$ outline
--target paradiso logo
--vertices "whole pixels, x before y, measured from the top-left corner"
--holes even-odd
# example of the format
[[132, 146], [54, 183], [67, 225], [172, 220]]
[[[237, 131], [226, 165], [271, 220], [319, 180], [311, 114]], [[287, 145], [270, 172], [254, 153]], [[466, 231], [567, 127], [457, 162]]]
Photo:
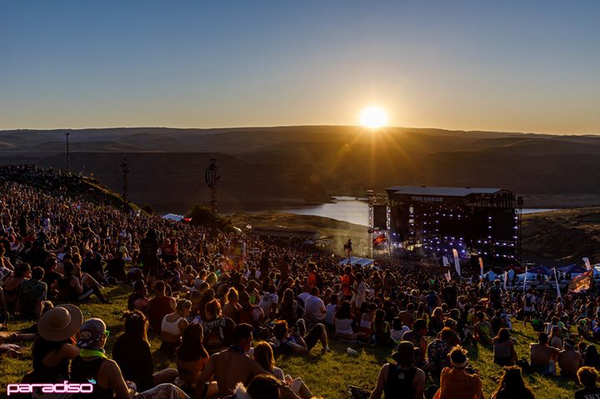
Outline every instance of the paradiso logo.
[[30, 394], [35, 392], [36, 388], [40, 389], [42, 393], [53, 393], [57, 394], [72, 393], [93, 393], [93, 385], [90, 383], [79, 384], [73, 383], [69, 383], [67, 380], [62, 383], [54, 384], [43, 384], [39, 383], [29, 384], [8, 384], [7, 389], [7, 395], [21, 393]]

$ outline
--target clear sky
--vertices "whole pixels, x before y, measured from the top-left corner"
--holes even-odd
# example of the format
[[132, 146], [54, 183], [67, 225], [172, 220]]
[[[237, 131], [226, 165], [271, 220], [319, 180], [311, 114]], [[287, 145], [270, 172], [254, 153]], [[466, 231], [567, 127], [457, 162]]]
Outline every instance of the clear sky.
[[0, 129], [129, 126], [205, 127], [333, 124], [356, 125], [361, 107], [377, 103], [388, 111], [391, 125], [464, 129], [527, 131], [570, 134], [600, 133], [600, 0], [435, 1], [329, 0], [152, 1], [148, 0], [0, 0]]

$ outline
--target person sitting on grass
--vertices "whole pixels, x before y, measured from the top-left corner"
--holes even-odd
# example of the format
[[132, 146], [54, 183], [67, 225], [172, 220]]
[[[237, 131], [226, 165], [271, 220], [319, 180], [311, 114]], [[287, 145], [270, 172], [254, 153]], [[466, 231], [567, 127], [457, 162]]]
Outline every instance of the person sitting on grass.
[[181, 335], [189, 323], [186, 319], [191, 309], [191, 302], [188, 300], [179, 300], [176, 305], [175, 312], [167, 315], [163, 318], [161, 326], [161, 334], [162, 344], [160, 350], [167, 355], [173, 355], [176, 349], [179, 345], [181, 341]]
[[[178, 378], [175, 383], [186, 392], [193, 393], [196, 387], [196, 383], [210, 357], [203, 345], [203, 332], [201, 324], [189, 324], [183, 332], [182, 341], [176, 353], [176, 362], [178, 374]], [[218, 394], [218, 387], [215, 381], [208, 386], [206, 396], [211, 397]]]
[[205, 398], [210, 387], [207, 383], [214, 378], [218, 385], [219, 397], [225, 397], [232, 394], [235, 388], [238, 383], [247, 384], [257, 375], [264, 374], [269, 374], [256, 361], [249, 357], [245, 354], [250, 350], [253, 340], [252, 326], [245, 324], [240, 324], [235, 327], [233, 335], [233, 344], [230, 348], [215, 354], [210, 358], [199, 377], [196, 385], [195, 398]]
[[149, 324], [153, 331], [160, 333], [163, 318], [167, 315], [175, 311], [176, 303], [175, 298], [166, 295], [166, 288], [165, 283], [161, 280], [157, 280], [154, 285], [154, 289], [155, 297], [148, 302], [147, 313]]
[[395, 363], [386, 363], [380, 370], [376, 386], [370, 395], [370, 399], [381, 399], [382, 393], [384, 393], [386, 398], [424, 399], [426, 377], [424, 371], [414, 366], [414, 347], [412, 343], [407, 341], [402, 341], [397, 347], [397, 351], [391, 355]]
[[484, 344], [488, 344], [492, 343], [492, 339], [491, 335], [492, 329], [491, 324], [485, 320], [485, 315], [483, 311], [479, 311], [475, 314], [477, 321], [474, 327], [473, 334], [474, 332], [474, 339], [478, 342]]
[[119, 367], [116, 362], [107, 358], [104, 349], [109, 333], [106, 329], [106, 325], [100, 318], [91, 318], [81, 325], [77, 346], [81, 349], [78, 355], [72, 360], [71, 375], [71, 381], [77, 383], [86, 383], [95, 382], [93, 397], [98, 398], [104, 398], [133, 399], [187, 399], [188, 397], [182, 390], [172, 384], [162, 384], [136, 395], [136, 389], [126, 383]]
[[449, 354], [451, 367], [447, 367], [442, 370], [440, 382], [440, 388], [433, 399], [455, 399], [459, 398], [472, 399], [483, 399], [482, 383], [477, 373], [471, 373], [467, 371], [468, 360], [467, 355], [467, 351], [456, 345]]
[[499, 384], [499, 385], [493, 393], [490, 399], [535, 399], [535, 397], [531, 390], [526, 386], [521, 373], [521, 368], [517, 366], [507, 366]]
[[592, 367], [585, 366], [580, 368], [577, 373], [578, 381], [584, 387], [574, 393], [574, 399], [593, 399], [600, 398], [600, 389], [597, 385], [598, 375], [595, 369]]
[[330, 351], [328, 344], [328, 336], [324, 325], [320, 323], [316, 324], [303, 338], [296, 330], [289, 331], [287, 322], [284, 320], [276, 323], [273, 329], [273, 334], [275, 338], [274, 346], [282, 352], [287, 353], [307, 354], [320, 340], [322, 347], [322, 352], [325, 353]]
[[496, 336], [493, 341], [493, 346], [494, 362], [499, 365], [503, 366], [507, 366], [512, 365], [517, 361], [517, 354], [515, 350], [514, 343], [510, 337], [510, 334], [507, 328], [501, 328]]
[[117, 338], [112, 351], [113, 358], [120, 368], [124, 377], [128, 381], [133, 381], [136, 385], [138, 390], [143, 391], [151, 388], [163, 382], [172, 382], [177, 376], [177, 370], [171, 368], [167, 368], [154, 374], [154, 365], [150, 345], [148, 341], [147, 334], [148, 324], [146, 316], [138, 310], [124, 313], [125, 323], [124, 333]]
[[349, 301], [343, 301], [335, 315], [334, 321], [335, 333], [337, 337], [346, 340], [354, 341], [355, 340], [366, 337], [366, 335], [362, 332], [355, 333], [353, 328], [353, 324], [354, 318], [351, 312], [351, 305]]
[[222, 315], [221, 308], [219, 301], [215, 299], [213, 299], [205, 305], [205, 311], [206, 319], [201, 323], [203, 328], [204, 336], [204, 346], [209, 353], [215, 353], [228, 348], [232, 343], [233, 333], [236, 324], [229, 318]]
[[555, 366], [559, 350], [548, 345], [548, 334], [541, 332], [538, 336], [538, 343], [534, 343], [530, 344], [530, 364], [533, 369], [541, 374], [555, 374], [556, 366]]
[[292, 391], [303, 399], [309, 399], [313, 396], [310, 390], [301, 378], [294, 379], [289, 375], [284, 375], [283, 370], [275, 366], [275, 361], [272, 347], [269, 343], [262, 341], [257, 344], [254, 348], [253, 355], [254, 359], [267, 371], [283, 382], [287, 384]]
[[564, 340], [564, 349], [558, 353], [558, 364], [560, 368], [560, 376], [568, 378], [575, 378], [578, 370], [584, 365], [583, 356], [579, 352], [575, 350], [575, 342], [569, 338]]
[[149, 301], [148, 296], [148, 291], [145, 282], [142, 280], [138, 280], [133, 283], [133, 292], [128, 298], [128, 311], [139, 310], [141, 311], [146, 314]]

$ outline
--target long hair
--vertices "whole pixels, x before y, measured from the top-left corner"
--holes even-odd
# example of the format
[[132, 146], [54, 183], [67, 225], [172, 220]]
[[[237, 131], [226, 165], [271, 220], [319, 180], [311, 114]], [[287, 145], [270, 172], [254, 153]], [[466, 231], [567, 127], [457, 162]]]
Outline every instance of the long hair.
[[177, 350], [176, 355], [179, 360], [186, 361], [195, 361], [202, 358], [208, 358], [209, 356], [203, 345], [203, 327], [199, 324], [195, 323], [187, 326], [182, 335], [182, 342]]
[[491, 399], [512, 399], [516, 398], [529, 399], [534, 399], [534, 396], [530, 389], [526, 386], [521, 373], [521, 368], [517, 366], [508, 366], [504, 368], [505, 372], [498, 387], [491, 396]]
[[510, 336], [509, 331], [507, 328], [501, 328], [498, 332], [497, 336], [493, 339], [498, 343], [501, 343], [510, 340]]
[[351, 310], [351, 306], [349, 301], [343, 301], [340, 306], [335, 316], [336, 318], [341, 320], [346, 319], [351, 319], [352, 317]]
[[135, 341], [136, 340], [142, 340], [148, 343], [147, 330], [147, 318], [142, 312], [138, 310], [124, 312], [123, 316], [125, 320], [125, 327], [123, 335], [122, 334], [123, 339]]
[[274, 357], [273, 350], [270, 344], [264, 341], [261, 341], [255, 346], [253, 355], [255, 360], [267, 371], [272, 372], [275, 365], [275, 361]]

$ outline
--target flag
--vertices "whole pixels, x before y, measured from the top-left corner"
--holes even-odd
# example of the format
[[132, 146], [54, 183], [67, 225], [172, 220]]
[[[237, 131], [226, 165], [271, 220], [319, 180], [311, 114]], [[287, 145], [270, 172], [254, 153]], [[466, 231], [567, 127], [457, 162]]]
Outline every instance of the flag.
[[385, 235], [386, 234], [382, 234], [373, 239], [373, 245], [379, 245], [384, 243], [388, 240], [387, 239]]
[[444, 272], [444, 276], [449, 283], [451, 280], [451, 274], [449, 269], [445, 274]]
[[504, 273], [504, 282], [503, 284], [505, 292], [507, 291], [507, 287], [508, 273], [506, 270]]
[[525, 274], [524, 282], [523, 291], [525, 291], [526, 290], [527, 278], [528, 269], [526, 265]]
[[450, 263], [447, 257], [446, 256], [442, 256], [442, 260], [444, 268], [445, 267], [449, 267], [450, 265]]
[[590, 262], [588, 257], [585, 257], [581, 259], [584, 261], [584, 262], [587, 269], [588, 270], [592, 269]]
[[556, 285], [557, 297], [562, 298], [559, 285], [558, 280], [557, 274], [556, 267], [554, 267], [554, 273]]
[[592, 287], [593, 281], [593, 274], [594, 270], [591, 269], [576, 277], [569, 283], [568, 290], [569, 293], [580, 293], [584, 292], [588, 290]]
[[459, 257], [458, 252], [456, 249], [451, 250], [453, 251], [455, 267], [457, 273], [459, 277], [461, 277], [461, 273]]
[[483, 260], [480, 256], [479, 258], [480, 272], [480, 278], [482, 281], [484, 274], [484, 269]]

